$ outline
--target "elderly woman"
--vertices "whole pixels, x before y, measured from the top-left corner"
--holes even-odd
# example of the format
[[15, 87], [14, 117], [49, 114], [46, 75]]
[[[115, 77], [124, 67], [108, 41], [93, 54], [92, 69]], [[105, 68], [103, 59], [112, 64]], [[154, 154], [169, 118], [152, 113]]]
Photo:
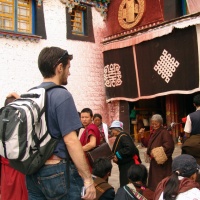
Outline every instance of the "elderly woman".
[[[174, 142], [171, 135], [170, 134], [167, 130], [167, 129], [163, 127], [163, 119], [161, 115], [157, 114], [156, 114], [152, 116], [151, 120], [151, 124], [152, 130], [149, 138], [144, 145], [147, 145], [147, 154], [151, 157], [149, 173], [148, 184], [149, 189], [153, 191], [155, 191], [157, 184], [164, 178], [170, 175], [171, 175], [172, 153], [173, 155], [174, 147]], [[144, 129], [140, 129], [139, 133], [141, 133], [141, 142], [143, 141], [144, 133]], [[158, 158], [160, 157], [164, 157], [166, 161], [162, 163], [158, 162]], [[157, 156], [156, 151], [157, 153], [159, 149], [159, 156], [159, 157]]]
[[117, 164], [118, 164], [119, 169], [119, 173], [120, 177], [119, 176], [120, 183], [120, 187], [124, 186], [124, 185], [128, 184], [129, 181], [127, 175], [128, 169], [129, 169], [131, 165], [135, 164], [135, 162], [133, 158], [133, 156], [137, 156], [139, 163], [141, 163], [141, 161], [139, 157], [139, 152], [132, 139], [130, 135], [130, 134], [127, 133], [123, 131], [123, 123], [119, 121], [113, 121], [110, 127], [112, 133], [116, 138], [113, 147], [112, 151], [114, 155], [113, 162]]

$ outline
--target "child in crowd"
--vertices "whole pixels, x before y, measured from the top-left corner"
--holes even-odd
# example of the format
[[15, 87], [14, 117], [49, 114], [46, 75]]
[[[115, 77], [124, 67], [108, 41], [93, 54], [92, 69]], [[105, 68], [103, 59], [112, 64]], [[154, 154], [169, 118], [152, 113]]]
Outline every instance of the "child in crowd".
[[111, 160], [106, 158], [99, 158], [94, 161], [93, 168], [92, 170], [94, 182], [96, 190], [96, 199], [94, 200], [114, 200], [115, 194], [114, 188], [107, 182], [108, 178], [111, 174], [112, 166]]
[[146, 186], [147, 179], [148, 173], [147, 174], [147, 169], [143, 164], [137, 165], [134, 164], [129, 168], [127, 176], [128, 175], [129, 182], [128, 184], [124, 186], [119, 188], [116, 194], [115, 200], [122, 200], [120, 199], [127, 200], [139, 200], [137, 199], [143, 200], [147, 200], [145, 199], [152, 200], [153, 198], [153, 191], [149, 190]]

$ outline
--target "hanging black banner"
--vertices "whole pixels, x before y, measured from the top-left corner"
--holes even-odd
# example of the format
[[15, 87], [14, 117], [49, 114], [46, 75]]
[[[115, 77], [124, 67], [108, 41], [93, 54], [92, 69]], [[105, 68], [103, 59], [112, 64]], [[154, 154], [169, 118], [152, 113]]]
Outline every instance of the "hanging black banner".
[[104, 79], [106, 90], [107, 101], [116, 100], [120, 100], [135, 101], [139, 99], [146, 99], [169, 94], [188, 94], [199, 91], [199, 59], [197, 30], [200, 30], [200, 27], [192, 26], [184, 29], [174, 29], [170, 34], [137, 44], [137, 45], [124, 48], [107, 51], [104, 52]]
[[123, 100], [121, 99], [130, 98], [137, 98], [138, 96], [136, 80], [135, 66], [134, 63], [133, 55], [133, 51], [132, 47], [128, 47], [120, 49], [114, 50], [104, 52], [104, 81], [106, 89], [106, 93], [107, 99], [111, 99], [113, 98]]
[[173, 91], [176, 93], [181, 93], [185, 91], [191, 90], [199, 87], [199, 67], [198, 54], [197, 37], [196, 30], [195, 26], [184, 29], [175, 29], [171, 34], [161, 37], [145, 42], [136, 45], [136, 54], [141, 96], [145, 96], [154, 95], [159, 93], [163, 93], [167, 94]]

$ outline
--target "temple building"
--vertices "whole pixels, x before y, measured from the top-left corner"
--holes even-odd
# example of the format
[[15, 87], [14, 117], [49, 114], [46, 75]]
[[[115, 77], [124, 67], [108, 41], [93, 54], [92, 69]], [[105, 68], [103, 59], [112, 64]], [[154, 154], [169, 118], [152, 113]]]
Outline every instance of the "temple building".
[[177, 123], [172, 132], [175, 140], [183, 130], [183, 125], [181, 119], [194, 110], [191, 98], [200, 91], [199, 67], [200, 21], [200, 5], [199, 0], [0, 0], [0, 53], [1, 57], [0, 61], [1, 75], [0, 106], [3, 106], [4, 100], [8, 93], [14, 91], [20, 94], [35, 86], [39, 85], [42, 81], [42, 77], [37, 67], [37, 60], [39, 52], [46, 46], [57, 46], [68, 50], [74, 57], [71, 63], [69, 82], [66, 87], [73, 95], [78, 111], [90, 106], [94, 113], [100, 113], [103, 117], [103, 121], [110, 125], [111, 121], [119, 119], [124, 122], [125, 130], [130, 132], [134, 136], [135, 140], [139, 140], [137, 132], [142, 125], [149, 129], [149, 119], [153, 113], [158, 113], [162, 115], [167, 127], [173, 122]]
[[104, 78], [106, 90], [106, 100], [112, 104], [118, 104], [119, 108], [119, 119], [125, 123], [125, 127], [129, 127], [130, 132], [134, 135], [136, 141], [139, 139], [137, 133], [142, 126], [149, 128], [149, 119], [154, 113], [158, 113], [162, 115], [166, 126], [169, 126], [172, 122], [176, 122], [172, 132], [175, 140], [183, 131], [182, 118], [194, 110], [192, 99], [194, 95], [200, 91], [199, 84], [199, 62], [200, 12], [200, 3], [194, 0], [181, 1], [159, 0], [153, 0], [149, 1], [141, 0], [116, 0], [110, 2], [106, 23], [107, 31], [103, 41], [104, 69]]
[[69, 54], [73, 54], [73, 58], [70, 69], [71, 74], [68, 79], [67, 89], [72, 93], [78, 110], [79, 111], [86, 107], [90, 107], [94, 113], [99, 112], [103, 115], [103, 119], [107, 122], [109, 118], [108, 104], [106, 102], [103, 74], [103, 57], [102, 50], [103, 46], [102, 41], [104, 36], [106, 12], [108, 5], [104, 0], [100, 1], [90, 1], [44, 0], [0, 0], [0, 66], [1, 70], [0, 75], [0, 83], [1, 87], [0, 94], [0, 107], [3, 106], [5, 98], [10, 92], [14, 91], [20, 94], [24, 93], [29, 89], [40, 84], [43, 80], [37, 66], [37, 61], [39, 53], [45, 46], [57, 46], [68, 50]]

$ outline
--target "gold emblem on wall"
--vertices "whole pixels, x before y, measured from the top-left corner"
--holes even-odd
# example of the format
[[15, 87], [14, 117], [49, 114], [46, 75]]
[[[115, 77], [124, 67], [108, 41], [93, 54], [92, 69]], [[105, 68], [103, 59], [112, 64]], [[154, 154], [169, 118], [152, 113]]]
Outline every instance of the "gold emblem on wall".
[[145, 6], [145, 0], [122, 0], [122, 1], [119, 7], [118, 14], [118, 20], [121, 27], [125, 29], [129, 29], [132, 28], [139, 23], [142, 18], [143, 14], [144, 14]]

